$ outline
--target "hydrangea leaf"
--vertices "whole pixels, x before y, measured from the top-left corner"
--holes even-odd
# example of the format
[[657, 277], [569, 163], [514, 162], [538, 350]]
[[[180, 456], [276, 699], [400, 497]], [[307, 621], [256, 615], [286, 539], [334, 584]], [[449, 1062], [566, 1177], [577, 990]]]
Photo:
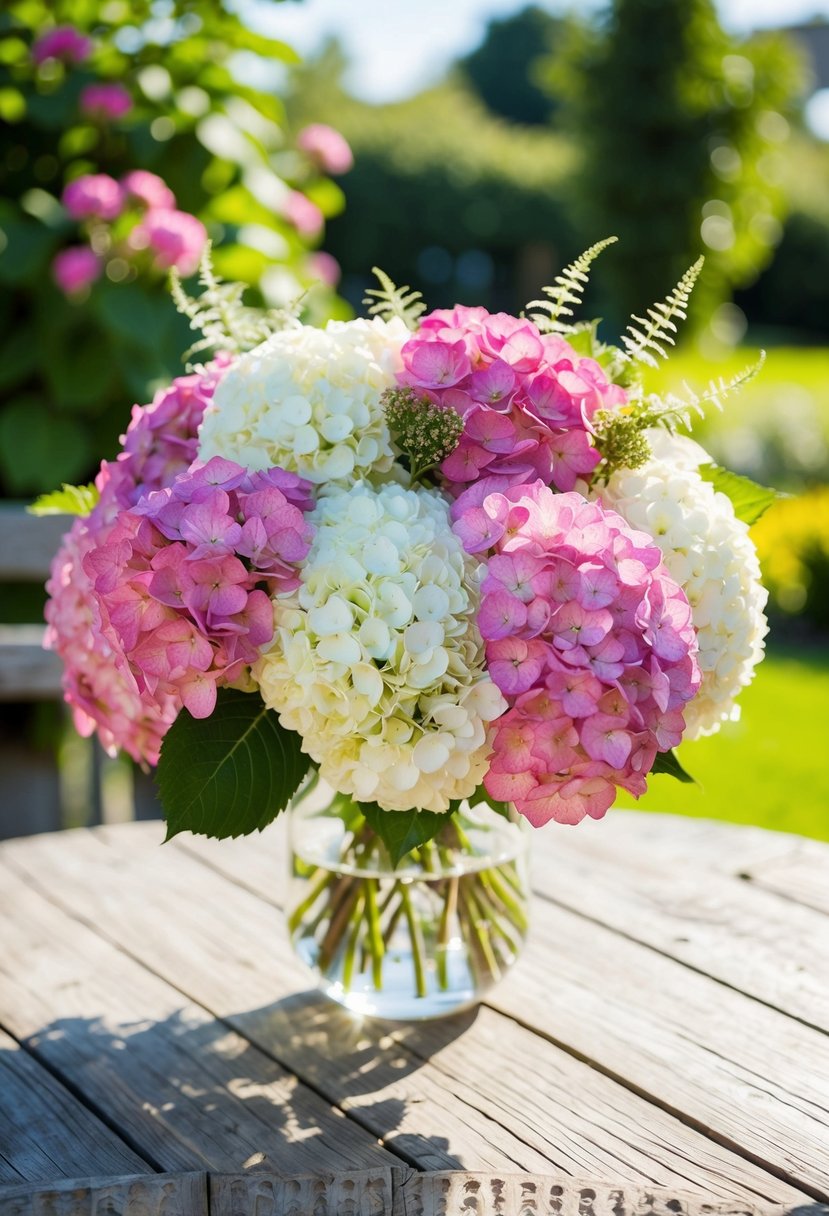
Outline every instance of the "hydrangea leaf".
[[404, 811], [388, 811], [375, 804], [360, 803], [359, 808], [369, 826], [382, 841], [389, 855], [393, 868], [397, 867], [404, 856], [415, 848], [432, 840], [447, 822], [448, 814], [414, 810]]
[[663, 774], [671, 776], [683, 783], [697, 784], [696, 780], [684, 769], [673, 750], [672, 749], [665, 752], [658, 752], [653, 766], [651, 770], [651, 774]]
[[308, 757], [302, 753], [300, 736], [280, 725], [277, 715], [266, 707], [259, 695], [228, 689], [219, 690], [215, 711], [208, 718], [196, 720], [183, 709], [163, 741], [156, 777], [167, 823], [167, 840], [186, 830], [216, 838], [235, 837], [263, 829], [288, 805], [310, 766]]
[[737, 518], [750, 525], [758, 521], [775, 500], [783, 496], [777, 491], [754, 482], [750, 479], [712, 463], [699, 466], [700, 477], [712, 484], [716, 490], [725, 494], [731, 501]]
[[41, 495], [27, 508], [28, 513], [38, 516], [60, 514], [88, 516], [99, 500], [99, 492], [93, 483], [85, 485], [71, 485], [64, 483], [61, 489]]

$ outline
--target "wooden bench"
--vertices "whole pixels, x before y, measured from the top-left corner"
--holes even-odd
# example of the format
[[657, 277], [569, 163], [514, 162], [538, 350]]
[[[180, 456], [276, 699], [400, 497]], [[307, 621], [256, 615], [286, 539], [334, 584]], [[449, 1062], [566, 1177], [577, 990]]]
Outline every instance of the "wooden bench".
[[[7, 702], [27, 702], [33, 700], [53, 699], [61, 697], [61, 662], [54, 653], [42, 649], [44, 626], [40, 624], [12, 624], [2, 619], [7, 609], [5, 605], [0, 614], [0, 700]], [[27, 513], [23, 505], [5, 503], [0, 506], [0, 584], [21, 583], [44, 583], [49, 573], [50, 564], [63, 534], [72, 521], [66, 516], [33, 516]]]

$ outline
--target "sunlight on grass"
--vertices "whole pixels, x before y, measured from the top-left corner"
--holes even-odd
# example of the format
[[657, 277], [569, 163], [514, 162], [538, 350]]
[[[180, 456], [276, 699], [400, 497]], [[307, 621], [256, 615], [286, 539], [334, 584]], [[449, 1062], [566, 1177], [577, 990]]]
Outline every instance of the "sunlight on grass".
[[725, 725], [718, 735], [682, 745], [677, 752], [683, 764], [697, 780], [698, 786], [683, 785], [663, 775], [652, 778], [650, 792], [637, 802], [626, 796], [618, 801], [619, 806], [740, 822], [829, 840], [829, 646], [805, 650], [773, 649], [761, 666], [755, 680], [741, 698], [742, 716], [739, 722]]

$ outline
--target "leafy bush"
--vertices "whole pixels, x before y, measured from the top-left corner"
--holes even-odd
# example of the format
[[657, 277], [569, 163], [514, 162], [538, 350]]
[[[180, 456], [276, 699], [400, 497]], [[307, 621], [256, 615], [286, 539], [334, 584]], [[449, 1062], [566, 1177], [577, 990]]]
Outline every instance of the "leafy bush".
[[[247, 82], [274, 77], [274, 67], [296, 60], [290, 47], [247, 30], [235, 14], [215, 0], [108, 0], [10, 0], [0, 15], [0, 118], [4, 119], [0, 159], [0, 283], [2, 287], [0, 358], [0, 490], [11, 496], [30, 495], [63, 481], [84, 480], [94, 472], [101, 455], [112, 455], [133, 401], [148, 401], [155, 387], [181, 368], [180, 356], [189, 339], [187, 323], [177, 315], [167, 294], [163, 257], [153, 247], [139, 249], [141, 209], [75, 222], [61, 202], [67, 184], [91, 174], [117, 180], [136, 168], [153, 172], [174, 192], [177, 208], [201, 220], [216, 243], [215, 266], [224, 276], [259, 284], [270, 304], [299, 296], [317, 278], [311, 248], [327, 217], [342, 208], [342, 192], [323, 172], [319, 151], [302, 152], [290, 146], [283, 106], [271, 89]], [[321, 317], [337, 306], [330, 290], [317, 285], [309, 297], [309, 309]], [[74, 262], [53, 260], [66, 247], [81, 249]]]
[[829, 632], [829, 485], [814, 488], [802, 496], [777, 502], [752, 530], [761, 561], [764, 581], [770, 590], [770, 607], [779, 613], [802, 616], [818, 629]]

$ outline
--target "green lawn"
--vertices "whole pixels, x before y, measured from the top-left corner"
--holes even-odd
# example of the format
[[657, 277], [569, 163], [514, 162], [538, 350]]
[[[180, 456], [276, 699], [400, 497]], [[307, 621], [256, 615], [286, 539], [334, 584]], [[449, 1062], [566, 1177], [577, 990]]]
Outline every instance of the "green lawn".
[[666, 776], [652, 777], [649, 792], [638, 803], [626, 796], [617, 805], [740, 822], [829, 840], [829, 645], [807, 649], [772, 649], [760, 667], [754, 682], [742, 695], [742, 720], [724, 726], [718, 735], [682, 745], [677, 754], [699, 784], [695, 786], [683, 785]]

